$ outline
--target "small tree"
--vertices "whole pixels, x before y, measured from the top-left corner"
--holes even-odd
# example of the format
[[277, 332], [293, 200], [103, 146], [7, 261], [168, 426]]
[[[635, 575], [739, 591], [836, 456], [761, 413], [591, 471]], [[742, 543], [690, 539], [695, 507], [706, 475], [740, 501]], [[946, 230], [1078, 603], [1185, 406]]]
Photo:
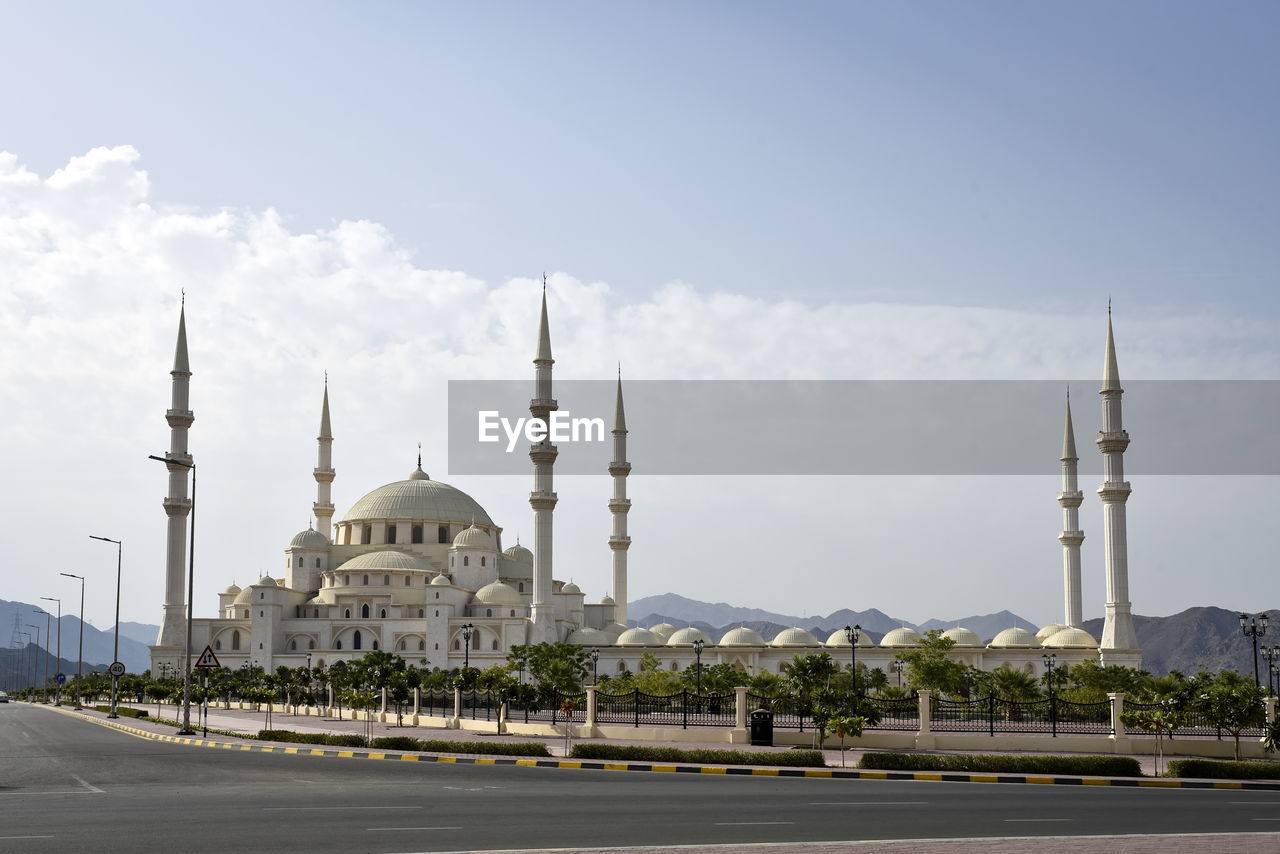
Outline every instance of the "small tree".
[[909, 684], [916, 689], [927, 689], [939, 694], [962, 694], [966, 689], [966, 669], [963, 664], [949, 658], [948, 653], [956, 644], [952, 638], [944, 637], [941, 629], [932, 629], [916, 641], [917, 648], [896, 654], [896, 659], [906, 663]]
[[1172, 732], [1187, 722], [1187, 714], [1177, 709], [1173, 701], [1169, 700], [1162, 703], [1159, 708], [1136, 711], [1125, 711], [1120, 718], [1126, 727], [1134, 727], [1154, 734], [1156, 746], [1155, 765], [1156, 776], [1160, 776], [1162, 772], [1163, 748], [1162, 742], [1165, 737], [1172, 737]]
[[1225, 672], [1195, 700], [1195, 707], [1217, 726], [1231, 734], [1234, 741], [1234, 759], [1240, 761], [1240, 742], [1241, 732], [1248, 727], [1263, 725], [1265, 718], [1263, 699], [1264, 692], [1257, 686], [1241, 680], [1233, 672], [1230, 679]]
[[829, 728], [838, 735], [841, 743], [841, 766], [845, 767], [845, 737], [857, 737], [862, 735], [867, 720], [859, 716], [840, 715], [829, 718], [826, 723]]

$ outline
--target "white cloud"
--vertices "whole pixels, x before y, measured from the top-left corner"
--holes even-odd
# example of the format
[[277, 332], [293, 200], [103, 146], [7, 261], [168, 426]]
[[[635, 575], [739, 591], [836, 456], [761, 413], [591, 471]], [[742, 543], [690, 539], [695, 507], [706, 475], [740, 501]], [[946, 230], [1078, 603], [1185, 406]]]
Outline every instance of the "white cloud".
[[[275, 210], [198, 211], [154, 200], [136, 149], [95, 148], [43, 179], [0, 152], [0, 433], [8, 459], [3, 511], [16, 537], [5, 551], [12, 568], [30, 567], [9, 595], [31, 602], [48, 593], [63, 567], [44, 559], [50, 544], [69, 542], [68, 562], [100, 558], [84, 538], [98, 524], [129, 539], [135, 569], [125, 615], [146, 621], [158, 619], [164, 476], [143, 459], [168, 442], [163, 421], [180, 289], [186, 290], [192, 363], [193, 449], [202, 468], [201, 607], [233, 576], [243, 580], [275, 565], [286, 537], [303, 524], [314, 491], [310, 476], [322, 370], [333, 382], [339, 505], [407, 471], [420, 439], [431, 469], [443, 468], [444, 382], [450, 378], [529, 378], [540, 282], [531, 277], [487, 284], [462, 272], [430, 269], [376, 221], [344, 221], [327, 230], [299, 233]], [[639, 301], [623, 301], [604, 282], [584, 282], [560, 271], [549, 278], [558, 377], [607, 378], [620, 358], [629, 376], [640, 378], [1068, 378], [1097, 376], [1101, 368], [1103, 318], [965, 307], [841, 303], [817, 305], [702, 291], [690, 283], [667, 282]], [[955, 518], [945, 499], [921, 498], [910, 485], [883, 486], [893, 501], [870, 500], [844, 479], [810, 479], [802, 484], [755, 485], [755, 496], [722, 482], [653, 484], [648, 507], [637, 493], [634, 594], [675, 591], [797, 611], [831, 601], [822, 585], [846, 572], [828, 559], [833, 546], [872, 577], [888, 555], [936, 580], [951, 572], [944, 559], [980, 574], [1007, 560], [1044, 574], [1014, 601], [903, 581], [898, 564], [892, 578], [865, 578], [851, 607], [876, 606], [917, 619], [968, 609], [1022, 609], [1032, 619], [1057, 616], [1056, 486], [1027, 517], [1036, 527], [1009, 556], [989, 544], [1006, 526], [1008, 510], [970, 505], [962, 526], [973, 538], [937, 552], [920, 543], [903, 548], [901, 533], [928, 531], [933, 516]], [[1270, 378], [1280, 374], [1273, 321], [1216, 315], [1143, 317], [1128, 305], [1116, 317], [1125, 377]], [[565, 482], [559, 519], [592, 535], [558, 538], [558, 558], [594, 596], [606, 591], [604, 479]], [[482, 479], [467, 485], [511, 532], [529, 530], [524, 481]], [[808, 553], [737, 547], [723, 560], [704, 552], [706, 542], [733, 543], [802, 525], [808, 520], [822, 532]], [[812, 566], [813, 588], [765, 594], [761, 585], [789, 560]], [[812, 501], [806, 518], [768, 505], [770, 493], [795, 490]], [[869, 520], [876, 511], [886, 515], [851, 544], [840, 544], [850, 515]], [[1191, 589], [1187, 605], [1213, 599], [1209, 592]], [[730, 574], [750, 583], [725, 585]]]

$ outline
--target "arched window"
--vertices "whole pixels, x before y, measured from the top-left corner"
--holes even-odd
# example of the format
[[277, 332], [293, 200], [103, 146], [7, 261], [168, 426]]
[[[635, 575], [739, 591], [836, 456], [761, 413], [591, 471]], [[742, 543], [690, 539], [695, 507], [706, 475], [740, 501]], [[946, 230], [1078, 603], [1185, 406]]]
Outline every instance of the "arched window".
[[492, 609], [490, 608], [491, 609], [486, 609], [486, 617], [492, 617], [493, 615]]
[[362, 647], [362, 634], [359, 630], [355, 630], [353, 637], [353, 650], [360, 650]]
[[240, 634], [238, 630], [232, 632], [231, 646], [232, 650], [240, 650]]
[[438, 609], [436, 609], [434, 614], [436, 618], [437, 617], [438, 618], [440, 613]]
[[244, 609], [243, 613], [243, 617], [244, 619], [248, 619], [250, 617], [250, 613], [248, 609]]
[[295, 640], [291, 640], [290, 645], [290, 651], [297, 651], [297, 643], [296, 638]]
[[492, 641], [492, 650], [497, 651], [499, 648], [499, 643], [496, 639]]
[[405, 641], [402, 639], [398, 642], [397, 651], [405, 651]]
[[453, 650], [460, 650], [460, 642], [456, 638], [453, 642], [452, 647]]
[[670, 671], [679, 671], [679, 665], [677, 661], [672, 661], [670, 665]]
[[387, 612], [385, 608], [380, 610], [380, 617], [385, 619], [387, 616]]
[[616, 669], [618, 673], [624, 673], [628, 670], [624, 661], [618, 661]]
[[464, 567], [469, 566], [469, 556], [464, 555], [463, 558], [463, 565]]
[[314, 612], [313, 616], [317, 618], [320, 616], [320, 612], [318, 608], [317, 608], [313, 610], [315, 611]]
[[471, 648], [475, 650], [479, 650], [481, 648], [480, 643], [480, 632], [476, 631], [472, 637], [472, 641]]
[[321, 558], [317, 557], [316, 559], [315, 557], [315, 568], [319, 569], [320, 567], [321, 569]]
[[335, 647], [333, 647], [337, 650], [341, 650], [342, 648], [342, 643], [339, 639], [335, 643]]
[[349, 608], [345, 609], [344, 610], [344, 618], [350, 618], [351, 616], [351, 612]]
[[425, 651], [425, 642], [421, 640], [419, 640], [418, 645], [418, 650], [421, 651]]
[[370, 544], [372, 537], [372, 526], [367, 524], [362, 527], [361, 544]]
[[389, 544], [396, 544], [397, 530], [396, 525], [388, 525], [386, 529], [386, 536], [385, 541]]
[[361, 606], [361, 618], [368, 618], [370, 612], [369, 607], [370, 606], [366, 603]]
[[423, 541], [423, 526], [419, 524], [417, 525], [413, 525], [411, 529], [411, 540], [413, 544], [421, 544]]
[[410, 586], [411, 584], [411, 577], [407, 575], [404, 578], [404, 586]]
[[481, 559], [480, 563], [481, 567], [485, 567], [486, 565], [486, 557], [481, 555]]
[[297, 562], [298, 567], [302, 567], [303, 565], [303, 557], [299, 556], [297, 560], [298, 560], [298, 564]]
[[221, 640], [219, 639], [215, 641], [215, 650], [219, 650], [219, 652], [222, 648]]
[[438, 543], [445, 544], [450, 542], [449, 533], [449, 525], [440, 525], [438, 528]]
[[437, 591], [435, 594], [435, 598], [438, 600], [440, 597], [440, 593]]
[[343, 581], [344, 586], [350, 586], [350, 578], [349, 574], [344, 574]]
[[383, 585], [385, 586], [389, 586], [390, 582], [390, 580], [389, 582], [390, 576], [384, 574]]
[[369, 584], [369, 577], [367, 574], [363, 575], [362, 586], [368, 586]]
[[524, 583], [519, 581], [518, 586], [518, 592], [523, 593], [524, 591]]
[[424, 609], [418, 609], [418, 614], [416, 615], [420, 618], [424, 618]]
[[510, 616], [513, 617], [515, 616], [515, 612], [514, 609], [511, 609], [510, 612]]
[[379, 649], [379, 643], [376, 639], [372, 643], [372, 649], [376, 651], [377, 650]]
[[315, 648], [315, 643], [314, 639], [309, 639], [308, 644], [308, 649], [310, 650], [314, 650]]

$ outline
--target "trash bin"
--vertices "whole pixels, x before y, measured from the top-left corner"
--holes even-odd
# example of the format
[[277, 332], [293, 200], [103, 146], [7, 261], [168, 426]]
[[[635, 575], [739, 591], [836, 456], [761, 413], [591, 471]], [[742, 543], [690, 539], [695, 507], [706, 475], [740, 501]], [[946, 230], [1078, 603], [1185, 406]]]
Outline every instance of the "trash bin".
[[750, 741], [751, 746], [773, 746], [773, 723], [774, 717], [771, 711], [764, 709], [758, 709], [751, 712], [749, 717]]

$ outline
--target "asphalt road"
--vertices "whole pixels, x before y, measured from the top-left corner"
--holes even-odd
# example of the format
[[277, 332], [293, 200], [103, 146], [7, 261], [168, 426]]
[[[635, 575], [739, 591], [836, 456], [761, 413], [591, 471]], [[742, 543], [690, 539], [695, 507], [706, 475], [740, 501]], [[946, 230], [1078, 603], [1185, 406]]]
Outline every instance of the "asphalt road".
[[[0, 706], [0, 852], [293, 852], [402, 852], [691, 844], [1171, 833], [1280, 832], [1280, 792], [1256, 792], [737, 777], [414, 763], [228, 751], [147, 741], [46, 709], [13, 703]], [[1241, 837], [1241, 850], [1270, 850], [1258, 842], [1280, 846], [1280, 837]]]

